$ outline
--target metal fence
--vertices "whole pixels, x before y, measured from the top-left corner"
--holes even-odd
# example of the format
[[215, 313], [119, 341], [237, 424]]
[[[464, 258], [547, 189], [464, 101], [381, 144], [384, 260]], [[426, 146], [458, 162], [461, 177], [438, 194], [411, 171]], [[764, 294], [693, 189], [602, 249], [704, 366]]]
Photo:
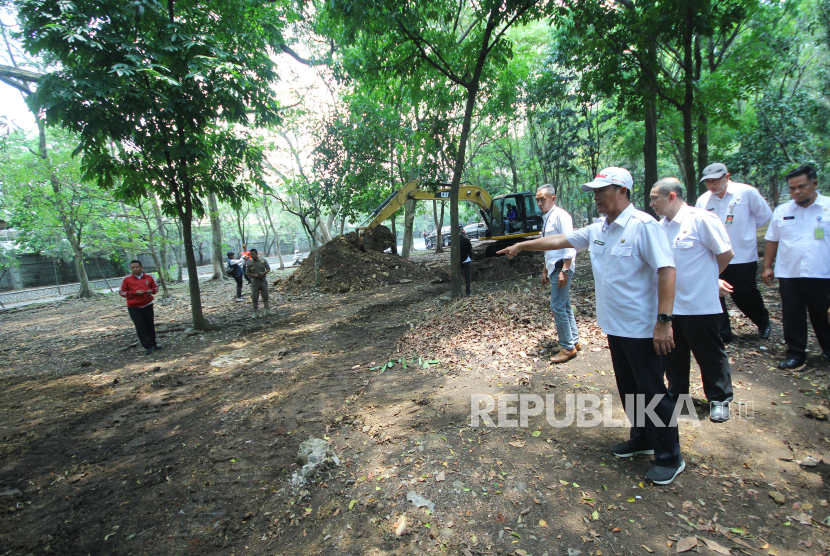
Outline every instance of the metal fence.
[[[26, 289], [0, 293], [0, 302], [7, 304], [52, 297], [66, 296], [76, 294], [80, 291], [80, 283], [74, 283], [65, 285]], [[120, 288], [121, 278], [116, 277], [106, 280], [89, 281], [91, 289], [96, 290], [104, 290], [111, 286], [114, 291]]]

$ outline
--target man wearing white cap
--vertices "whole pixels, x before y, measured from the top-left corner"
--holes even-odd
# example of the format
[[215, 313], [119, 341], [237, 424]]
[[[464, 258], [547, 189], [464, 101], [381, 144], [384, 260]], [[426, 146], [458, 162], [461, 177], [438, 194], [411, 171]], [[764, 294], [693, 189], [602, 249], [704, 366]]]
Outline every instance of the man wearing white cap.
[[762, 280], [771, 287], [773, 276], [778, 279], [782, 305], [782, 321], [787, 353], [786, 358], [778, 364], [779, 368], [792, 370], [805, 364], [808, 337], [807, 318], [808, 313], [816, 337], [823, 352], [821, 357], [825, 361], [830, 361], [830, 325], [827, 312], [830, 307], [830, 233], [826, 232], [830, 218], [830, 198], [818, 194], [817, 172], [812, 166], [802, 166], [787, 173], [786, 178], [792, 200], [777, 207], [767, 233]]
[[[701, 180], [709, 190], [699, 197], [695, 206], [716, 214], [727, 229], [735, 257], [719, 277], [725, 282], [726, 292], [731, 287], [731, 297], [738, 308], [758, 327], [759, 335], [762, 339], [768, 338], [771, 330], [769, 315], [757, 286], [756, 279], [758, 261], [756, 229], [771, 221], [772, 212], [767, 202], [753, 186], [731, 181], [727, 167], [720, 163], [714, 163], [704, 168]], [[733, 337], [725, 301], [725, 297], [721, 297], [722, 314], [720, 324], [720, 334], [725, 342], [731, 341]]]
[[655, 461], [645, 477], [659, 486], [669, 484], [686, 468], [681, 456], [677, 423], [672, 420], [674, 408], [664, 383], [665, 356], [674, 346], [671, 323], [674, 298], [675, 267], [666, 234], [651, 216], [634, 208], [629, 199], [633, 181], [629, 171], [612, 166], [601, 171], [592, 182], [582, 185], [583, 192], [593, 191], [597, 211], [605, 216], [590, 225], [566, 234], [552, 235], [514, 245], [500, 252], [512, 258], [522, 250], [543, 251], [568, 248], [589, 249], [595, 282], [597, 322], [607, 335], [619, 393], [632, 426], [629, 440], [613, 445], [612, 452], [620, 458], [642, 454], [655, 454]]
[[651, 205], [657, 214], [664, 217], [660, 222], [667, 234], [676, 266], [676, 280], [673, 329], [675, 348], [668, 354], [666, 374], [672, 399], [677, 401], [680, 396], [689, 395], [690, 367], [692, 352], [700, 367], [704, 392], [710, 404], [710, 420], [718, 423], [727, 421], [730, 417], [729, 403], [733, 398], [730, 364], [723, 342], [719, 334], [719, 319], [722, 309], [719, 302], [719, 272], [729, 264], [733, 254], [727, 233], [719, 219], [712, 213], [688, 206], [684, 200], [682, 183], [675, 178], [669, 177], [656, 182], [650, 192]]

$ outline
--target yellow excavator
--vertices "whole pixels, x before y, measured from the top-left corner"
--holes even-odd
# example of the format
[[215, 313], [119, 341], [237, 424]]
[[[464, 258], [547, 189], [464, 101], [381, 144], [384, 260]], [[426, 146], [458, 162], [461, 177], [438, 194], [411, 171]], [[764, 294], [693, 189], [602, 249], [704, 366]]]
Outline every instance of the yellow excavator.
[[[488, 257], [495, 256], [496, 252], [522, 239], [537, 236], [541, 233], [543, 217], [536, 203], [534, 193], [526, 192], [507, 194], [491, 197], [488, 192], [480, 187], [462, 184], [459, 188], [459, 201], [469, 202], [477, 205], [487, 227], [485, 234], [480, 239], [489, 242], [484, 249], [484, 256]], [[380, 224], [389, 218], [409, 200], [441, 200], [446, 201], [450, 199], [450, 189], [447, 185], [434, 192], [420, 189], [418, 180], [413, 180], [384, 200], [368, 217], [368, 223], [359, 228], [363, 243], [371, 249], [382, 250], [392, 245], [391, 232]]]

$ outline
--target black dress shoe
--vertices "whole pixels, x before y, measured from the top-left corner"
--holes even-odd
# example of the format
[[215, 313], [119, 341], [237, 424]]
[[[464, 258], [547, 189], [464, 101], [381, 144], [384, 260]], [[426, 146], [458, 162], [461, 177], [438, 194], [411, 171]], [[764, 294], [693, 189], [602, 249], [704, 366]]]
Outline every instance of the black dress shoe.
[[805, 359], [801, 358], [789, 357], [779, 363], [778, 368], [787, 370], [791, 370], [800, 367], [805, 364]]
[[770, 337], [771, 331], [771, 325], [768, 324], [766, 327], [762, 328], [759, 327], [759, 337], [762, 339], [767, 339]]
[[727, 335], [721, 335], [721, 338], [724, 344], [728, 344], [732, 342], [734, 340], [734, 336], [731, 334]]

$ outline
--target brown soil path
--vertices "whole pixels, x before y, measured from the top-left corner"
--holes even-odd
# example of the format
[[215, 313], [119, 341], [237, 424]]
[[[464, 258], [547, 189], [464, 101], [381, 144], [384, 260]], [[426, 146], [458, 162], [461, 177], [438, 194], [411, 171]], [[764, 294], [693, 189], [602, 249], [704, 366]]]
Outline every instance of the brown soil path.
[[[249, 304], [232, 304], [230, 286], [206, 284], [204, 302], [207, 316], [224, 327], [220, 332], [182, 336], [188, 320], [185, 291], [156, 310], [165, 350], [148, 357], [137, 356], [131, 324], [119, 298], [67, 302], [0, 315], [0, 554], [448, 554], [591, 555], [673, 553], [680, 547], [701, 553], [824, 554], [829, 550], [827, 464], [799, 465], [828, 457], [828, 423], [807, 418], [805, 404], [825, 402], [828, 367], [812, 361], [800, 374], [774, 370], [782, 332], [777, 324], [770, 341], [758, 341], [740, 317], [732, 322], [747, 335], [731, 347], [737, 400], [753, 411], [720, 426], [708, 422], [703, 408], [699, 427], [681, 424], [683, 450], [690, 467], [667, 489], [641, 484], [649, 459], [615, 460], [608, 450], [625, 429], [549, 425], [542, 414], [519, 428], [470, 428], [470, 394], [555, 394], [558, 418], [563, 416], [565, 394], [615, 394], [609, 355], [593, 324], [591, 286], [584, 263], [574, 288], [579, 323], [590, 343], [576, 360], [553, 368], [535, 350], [546, 329], [545, 293], [533, 278], [474, 284], [475, 297], [447, 307], [437, 301], [447, 286], [416, 282], [349, 293], [276, 298], [277, 316], [251, 322]], [[310, 437], [327, 438], [342, 464], [302, 488], [290, 485], [298, 444]], [[406, 499], [411, 491], [435, 505], [431, 514]], [[775, 315], [781, 315], [772, 292], [765, 292]], [[782, 495], [780, 505], [769, 494], [772, 490]]]

